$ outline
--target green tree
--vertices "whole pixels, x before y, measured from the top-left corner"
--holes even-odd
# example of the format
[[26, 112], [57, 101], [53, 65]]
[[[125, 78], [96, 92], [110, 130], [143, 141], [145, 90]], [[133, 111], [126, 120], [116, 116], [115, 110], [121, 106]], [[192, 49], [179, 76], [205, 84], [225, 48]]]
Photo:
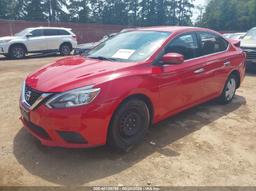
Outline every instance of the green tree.
[[106, 1], [105, 5], [102, 11], [102, 22], [105, 24], [114, 24], [127, 25], [128, 23], [128, 4], [127, 2], [129, 1], [121, 0], [109, 0], [107, 1]]
[[30, 0], [26, 2], [25, 7], [25, 12], [24, 19], [28, 20], [32, 20], [41, 21], [46, 20], [46, 15], [43, 13], [44, 9], [44, 5], [42, 1], [34, 0]]
[[77, 22], [85, 23], [90, 22], [90, 15], [89, 15], [91, 11], [89, 5], [89, 0], [71, 0], [69, 5], [67, 7], [69, 11], [70, 21]]
[[0, 3], [0, 18], [7, 18], [8, 12], [7, 6], [8, 4], [8, 0], [1, 0]]
[[8, 0], [0, 0], [0, 18], [33, 20], [48, 20], [51, 22], [56, 22], [65, 21], [88, 23], [88, 22], [110, 24], [151, 26], [154, 25], [190, 25], [191, 23], [190, 17], [192, 16], [193, 0]]
[[176, 13], [178, 21], [178, 25], [190, 25], [192, 24], [191, 20], [192, 14], [192, 8], [194, 8], [194, 6], [190, 0], [179, 0], [175, 1], [177, 2], [177, 8]]
[[67, 7], [68, 5], [66, 0], [40, 0], [42, 3], [43, 1], [45, 13], [47, 14], [50, 22], [54, 22], [65, 21], [67, 20], [67, 13], [63, 10], [67, 9]]
[[[104, 8], [104, 7], [106, 3], [104, 4], [105, 1], [103, 0], [90, 0], [91, 10], [92, 10], [91, 13], [91, 21], [94, 23], [102, 23], [103, 21], [102, 22], [103, 18], [103, 13], [102, 15]], [[110, 17], [109, 19], [111, 19]]]
[[256, 0], [242, 0], [244, 1], [236, 0], [223, 1], [217, 0], [211, 0], [206, 7], [205, 12], [201, 21], [196, 24], [198, 26], [202, 26], [210, 28], [221, 31], [246, 31], [256, 25]]

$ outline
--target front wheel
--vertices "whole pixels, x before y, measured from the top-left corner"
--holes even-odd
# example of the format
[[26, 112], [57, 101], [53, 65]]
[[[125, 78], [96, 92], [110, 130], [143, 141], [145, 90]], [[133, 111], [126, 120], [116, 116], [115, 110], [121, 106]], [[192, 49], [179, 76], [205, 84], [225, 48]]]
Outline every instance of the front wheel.
[[24, 47], [20, 45], [15, 45], [11, 47], [10, 52], [9, 54], [12, 59], [21, 59], [25, 57], [26, 53], [26, 51]]
[[60, 50], [60, 54], [63, 56], [67, 56], [71, 54], [72, 48], [69, 44], [63, 44], [62, 46], [61, 44]]
[[133, 100], [126, 101], [126, 102], [122, 104], [114, 115], [111, 122], [108, 135], [108, 144], [113, 147], [119, 150], [127, 152], [128, 151], [134, 146], [143, 140], [147, 130], [150, 124], [150, 115], [149, 110], [145, 102], [141, 100], [137, 99], [133, 99]]
[[237, 78], [236, 76], [232, 74], [228, 79], [226, 83], [223, 91], [220, 97], [219, 98], [220, 103], [225, 104], [226, 104], [230, 103], [233, 99], [235, 95], [237, 87]]

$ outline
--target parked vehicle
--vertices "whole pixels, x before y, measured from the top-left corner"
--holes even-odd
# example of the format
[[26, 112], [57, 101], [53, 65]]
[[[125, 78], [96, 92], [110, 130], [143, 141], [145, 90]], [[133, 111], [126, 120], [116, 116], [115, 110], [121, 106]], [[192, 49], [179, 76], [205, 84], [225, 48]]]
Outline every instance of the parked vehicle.
[[117, 33], [113, 33], [109, 35], [105, 35], [100, 41], [96, 42], [81, 44], [77, 46], [74, 50], [74, 55], [80, 55], [88, 53], [88, 52], [97, 46], [101, 43], [104, 42], [110, 38], [114, 37]]
[[73, 48], [77, 47], [77, 41], [76, 36], [71, 30], [67, 28], [45, 27], [38, 27], [34, 28], [29, 28], [25, 29], [18, 33], [13, 36], [0, 37], [0, 53], [7, 57], [15, 59], [20, 59], [25, 57], [29, 53], [55, 52], [59, 52], [63, 55], [69, 55]]
[[233, 39], [241, 39], [247, 34], [245, 33], [235, 33], [233, 34], [228, 38]]
[[248, 32], [241, 41], [241, 48], [246, 52], [247, 56], [247, 62], [252, 64], [256, 66], [256, 27], [252, 29], [248, 31]]
[[21, 120], [26, 128], [45, 145], [72, 148], [82, 148], [99, 146], [107, 143], [116, 148], [127, 151], [135, 145], [142, 141], [149, 126], [180, 112], [194, 106], [216, 98], [223, 104], [227, 104], [231, 102], [245, 75], [245, 54], [242, 50], [226, 40], [217, 32], [207, 29], [188, 27], [153, 27], [149, 28], [140, 28], [121, 33], [98, 46], [90, 52], [87, 57], [71, 57], [62, 59], [40, 69], [27, 77], [23, 85], [20, 104], [21, 112]]
[[224, 33], [223, 36], [224, 38], [228, 39], [234, 34], [232, 33]]

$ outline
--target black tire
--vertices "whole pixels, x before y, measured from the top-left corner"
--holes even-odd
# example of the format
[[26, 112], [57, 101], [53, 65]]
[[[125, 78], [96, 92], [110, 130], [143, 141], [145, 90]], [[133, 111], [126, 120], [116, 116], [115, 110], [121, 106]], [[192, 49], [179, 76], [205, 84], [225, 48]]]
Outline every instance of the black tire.
[[233, 99], [236, 93], [236, 90], [238, 86], [238, 80], [236, 75], [232, 74], [231, 74], [228, 79], [226, 83], [222, 93], [220, 97], [219, 98], [219, 102], [222, 104], [226, 104], [230, 103]]
[[132, 148], [143, 140], [145, 136], [146, 132], [149, 127], [150, 123], [150, 113], [148, 108], [145, 102], [141, 100], [137, 99], [133, 99], [127, 101], [123, 103], [115, 113], [111, 121], [108, 134], [108, 145], [120, 151], [128, 152]]
[[13, 45], [10, 49], [9, 54], [12, 59], [20, 59], [25, 58], [26, 54], [26, 48], [25, 50], [24, 46], [20, 45]]
[[66, 56], [70, 55], [72, 50], [72, 46], [70, 44], [66, 43], [65, 43], [61, 45], [60, 48], [60, 53], [62, 56]]

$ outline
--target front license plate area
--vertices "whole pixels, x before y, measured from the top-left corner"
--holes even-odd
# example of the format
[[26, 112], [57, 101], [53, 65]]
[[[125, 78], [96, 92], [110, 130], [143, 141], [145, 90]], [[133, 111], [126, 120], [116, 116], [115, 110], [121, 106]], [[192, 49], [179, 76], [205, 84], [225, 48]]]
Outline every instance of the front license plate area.
[[22, 107], [20, 108], [22, 117], [28, 122], [30, 122], [30, 117], [29, 112], [24, 109]]

